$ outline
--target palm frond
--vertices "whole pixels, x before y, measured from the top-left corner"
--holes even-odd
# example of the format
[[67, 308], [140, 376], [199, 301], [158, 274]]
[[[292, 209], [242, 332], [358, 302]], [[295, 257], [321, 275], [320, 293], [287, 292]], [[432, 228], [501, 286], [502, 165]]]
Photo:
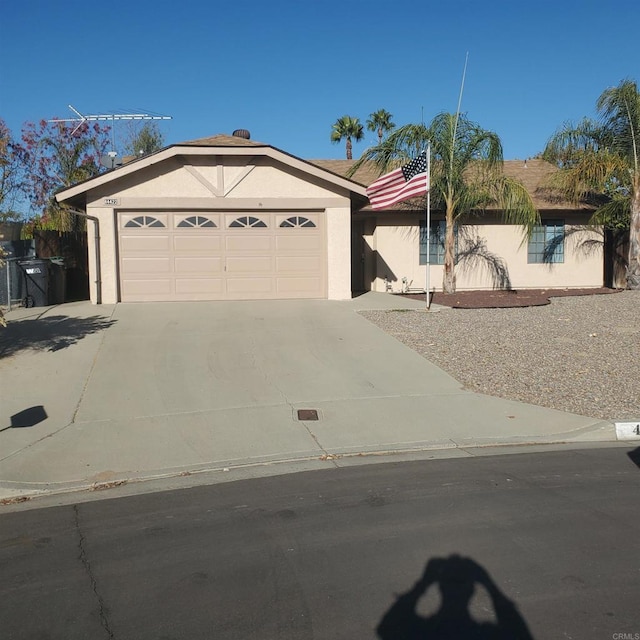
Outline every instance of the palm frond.
[[613, 193], [618, 190], [628, 188], [629, 184], [629, 174], [626, 168], [624, 160], [617, 155], [606, 150], [589, 150], [576, 155], [571, 163], [567, 163], [563, 170], [554, 174], [551, 179], [551, 186], [562, 193], [570, 201], [576, 203], [581, 201], [596, 193]]
[[590, 223], [600, 225], [610, 229], [625, 229], [629, 227], [631, 211], [630, 202], [629, 198], [618, 197], [613, 199], [597, 209], [590, 218]]
[[636, 83], [631, 80], [624, 80], [616, 87], [605, 90], [598, 99], [597, 106], [606, 127], [612, 134], [612, 146], [616, 153], [627, 158], [637, 172], [639, 168], [640, 142], [640, 94]]
[[594, 120], [586, 118], [576, 125], [566, 121], [549, 140], [542, 155], [543, 159], [561, 168], [570, 166], [574, 163], [576, 158], [580, 158], [584, 154], [593, 153], [606, 146], [607, 142], [610, 138], [605, 130]]
[[491, 196], [494, 203], [501, 211], [501, 216], [506, 223], [522, 226], [525, 239], [531, 236], [535, 226], [540, 224], [540, 216], [526, 188], [518, 181], [503, 174], [484, 184], [485, 188]]
[[395, 130], [380, 144], [366, 149], [350, 169], [346, 175], [353, 176], [363, 164], [370, 163], [375, 166], [380, 176], [405, 164], [425, 150], [429, 143], [429, 130], [423, 125], [406, 125]]

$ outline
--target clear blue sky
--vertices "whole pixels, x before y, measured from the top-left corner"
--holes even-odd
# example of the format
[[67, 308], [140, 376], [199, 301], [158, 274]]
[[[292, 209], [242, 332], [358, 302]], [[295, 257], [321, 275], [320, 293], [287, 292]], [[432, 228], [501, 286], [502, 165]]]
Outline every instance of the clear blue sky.
[[[16, 137], [25, 121], [72, 116], [68, 103], [86, 114], [143, 111], [171, 115], [174, 120], [160, 125], [167, 144], [247, 128], [255, 139], [304, 158], [344, 158], [344, 146], [330, 143], [331, 124], [342, 115], [358, 116], [363, 123], [373, 111], [384, 108], [391, 112], [397, 125], [430, 120], [436, 113], [456, 110], [466, 52], [469, 56], [462, 108], [471, 119], [501, 136], [506, 159], [527, 158], [542, 150], [548, 137], [565, 121], [595, 115], [595, 101], [602, 91], [628, 77], [640, 81], [639, 0], [529, 0], [484, 0], [383, 2], [379, 0], [238, 0], [227, 2], [207, 0], [106, 2], [96, 5], [86, 1], [10, 0], [0, 7], [0, 113]], [[364, 142], [354, 145], [354, 158], [376, 140], [368, 131]]]

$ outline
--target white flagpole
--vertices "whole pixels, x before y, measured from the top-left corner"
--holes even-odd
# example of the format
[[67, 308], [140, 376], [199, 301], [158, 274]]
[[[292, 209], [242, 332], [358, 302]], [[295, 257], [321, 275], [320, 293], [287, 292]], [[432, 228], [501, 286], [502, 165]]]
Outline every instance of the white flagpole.
[[430, 310], [431, 299], [430, 298], [430, 202], [431, 198], [430, 179], [431, 155], [431, 147], [429, 143], [427, 150], [427, 172], [426, 176], [427, 186], [426, 213], [426, 306], [427, 310]]

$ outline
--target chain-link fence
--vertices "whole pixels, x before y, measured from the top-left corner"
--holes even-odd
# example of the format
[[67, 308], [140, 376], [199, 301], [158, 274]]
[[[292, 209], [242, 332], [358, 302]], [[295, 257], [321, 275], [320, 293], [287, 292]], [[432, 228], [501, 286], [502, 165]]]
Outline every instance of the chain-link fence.
[[20, 281], [20, 271], [17, 258], [4, 258], [4, 264], [0, 269], [0, 305], [8, 310], [21, 304], [22, 292], [22, 287]]
[[35, 243], [32, 239], [25, 241], [6, 241], [0, 242], [0, 248], [3, 254], [3, 264], [0, 268], [0, 305], [8, 310], [13, 307], [22, 305], [26, 296], [25, 273], [19, 262], [35, 258]]

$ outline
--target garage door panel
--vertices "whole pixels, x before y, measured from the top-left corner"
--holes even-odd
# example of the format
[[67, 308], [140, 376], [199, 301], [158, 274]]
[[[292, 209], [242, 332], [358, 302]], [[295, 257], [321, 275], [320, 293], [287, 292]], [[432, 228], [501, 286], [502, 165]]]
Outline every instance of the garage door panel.
[[311, 272], [318, 273], [321, 267], [321, 260], [320, 256], [280, 256], [276, 258], [276, 272]]
[[307, 251], [322, 252], [322, 237], [318, 234], [311, 235], [295, 234], [289, 235], [277, 235], [275, 239], [276, 249], [277, 252], [300, 252]]
[[278, 294], [296, 294], [297, 298], [301, 293], [315, 292], [319, 298], [321, 294], [322, 288], [322, 283], [320, 278], [316, 277], [302, 278], [304, 277], [278, 277], [276, 280], [276, 286]]
[[125, 253], [134, 252], [168, 252], [170, 247], [170, 237], [167, 235], [123, 235], [121, 237], [121, 251]]
[[145, 295], [149, 299], [153, 299], [154, 295], [166, 296], [171, 294], [172, 290], [172, 279], [155, 279], [132, 279], [126, 280], [123, 284], [123, 288], [122, 293], [128, 297], [133, 297], [141, 295]]
[[128, 257], [122, 259], [122, 272], [124, 275], [139, 274], [166, 274], [171, 272], [171, 261], [169, 257]]
[[188, 273], [195, 274], [205, 274], [220, 273], [223, 269], [222, 258], [218, 257], [205, 257], [195, 256], [193, 257], [177, 257], [174, 259], [175, 273], [180, 274]]
[[254, 256], [250, 257], [228, 257], [226, 260], [226, 271], [231, 274], [234, 273], [246, 273], [259, 274], [266, 273], [272, 270], [272, 260], [271, 256], [265, 256], [257, 257]]
[[272, 292], [273, 288], [272, 278], [266, 277], [251, 277], [245, 278], [229, 277], [226, 279], [227, 287], [227, 292], [231, 294], [264, 294]]
[[204, 235], [200, 237], [194, 236], [177, 236], [173, 237], [173, 245], [175, 250], [179, 252], [210, 253], [220, 253], [222, 244], [220, 237]]
[[221, 278], [192, 278], [188, 279], [176, 279], [175, 284], [175, 289], [177, 294], [215, 294], [221, 296], [224, 292], [224, 280]]
[[[243, 235], [243, 236], [236, 235], [225, 237], [225, 249], [229, 252], [272, 252], [272, 238], [269, 236]], [[254, 234], [256, 233], [252, 228], [242, 229], [242, 234]]]

